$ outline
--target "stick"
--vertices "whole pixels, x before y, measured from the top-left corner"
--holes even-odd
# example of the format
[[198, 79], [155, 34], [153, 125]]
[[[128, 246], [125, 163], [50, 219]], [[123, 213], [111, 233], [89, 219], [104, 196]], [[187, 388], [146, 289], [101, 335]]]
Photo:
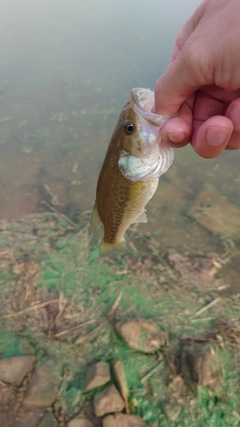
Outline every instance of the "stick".
[[58, 215], [63, 218], [67, 221], [68, 221], [70, 225], [72, 225], [75, 229], [76, 225], [70, 218], [69, 218], [64, 214], [57, 209], [48, 202], [44, 200], [42, 202], [41, 200], [41, 205], [45, 206], [46, 207], [52, 212]]
[[104, 326], [104, 324], [107, 324], [107, 320], [105, 319], [100, 322], [100, 323], [95, 326], [89, 331], [85, 334], [77, 339], [74, 343], [75, 345], [80, 344], [83, 340], [97, 329], [100, 327]]
[[5, 315], [0, 316], [0, 318], [7, 318], [16, 317], [34, 310], [37, 309], [45, 307], [49, 305], [59, 303], [59, 301], [57, 298], [56, 300], [52, 300], [32, 306], [28, 307], [25, 309], [20, 311]]
[[60, 338], [59, 337], [63, 336], [68, 333], [76, 330], [86, 325], [90, 324], [94, 322], [93, 318], [92, 320], [89, 320], [80, 324], [70, 328], [66, 330], [64, 330], [56, 334], [54, 334], [55, 339], [56, 338]]
[[157, 371], [163, 362], [163, 359], [161, 362], [150, 371], [144, 376], [141, 380], [142, 383], [146, 382], [152, 375], [153, 374]]
[[200, 322], [198, 321], [204, 322], [205, 321], [209, 321], [213, 319], [213, 317], [205, 317], [207, 318], [195, 319], [190, 319], [190, 321], [194, 323], [195, 322]]
[[122, 297], [123, 292], [121, 291], [117, 297], [114, 303], [110, 309], [109, 310], [107, 314], [107, 317], [110, 318], [113, 316], [116, 311]]
[[195, 315], [196, 316], [198, 316], [207, 310], [215, 305], [220, 302], [221, 298], [222, 297], [219, 297], [217, 298], [211, 302], [201, 309], [196, 312]]

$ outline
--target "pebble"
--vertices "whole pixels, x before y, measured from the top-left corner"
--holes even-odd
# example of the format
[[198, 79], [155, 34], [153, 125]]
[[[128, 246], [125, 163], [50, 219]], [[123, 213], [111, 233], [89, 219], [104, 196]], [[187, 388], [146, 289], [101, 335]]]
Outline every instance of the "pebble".
[[30, 381], [26, 395], [26, 396], [23, 402], [24, 406], [29, 407], [47, 407], [52, 405], [55, 401], [61, 379], [61, 377], [58, 371], [58, 367], [53, 360], [48, 360], [46, 363], [36, 369]]
[[72, 419], [69, 423], [68, 421], [67, 427], [94, 427], [93, 423], [89, 420], [83, 416], [82, 416]]
[[51, 412], [49, 412], [44, 415], [40, 422], [37, 426], [38, 427], [56, 427], [58, 426], [58, 422], [57, 420]]
[[115, 412], [119, 412], [123, 410], [125, 406], [124, 400], [122, 398], [120, 394], [114, 385], [110, 385], [105, 389], [94, 396], [94, 411], [97, 417], [98, 416], [103, 416], [103, 415]]
[[123, 414], [119, 413], [120, 414], [110, 415], [106, 416], [103, 420], [103, 427], [147, 427], [147, 425], [143, 419], [138, 416], [134, 415]]
[[23, 379], [31, 368], [36, 359], [35, 358], [35, 357], [30, 355], [26, 355], [24, 356], [20, 356], [5, 358], [0, 360], [0, 380], [9, 383], [13, 384], [20, 385]]
[[110, 373], [109, 365], [105, 362], [101, 361], [97, 363], [92, 365], [88, 368], [87, 376], [85, 389], [84, 390], [85, 392], [104, 385], [108, 382], [109, 382], [111, 378]]

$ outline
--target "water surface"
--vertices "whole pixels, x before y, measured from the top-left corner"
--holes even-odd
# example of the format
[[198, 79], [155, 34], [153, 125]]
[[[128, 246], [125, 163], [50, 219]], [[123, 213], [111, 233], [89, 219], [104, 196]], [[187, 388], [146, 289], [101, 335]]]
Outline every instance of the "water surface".
[[[78, 0], [64, 1], [3, 1], [1, 5], [0, 45], [0, 96], [1, 100], [0, 115], [0, 217], [8, 219], [41, 210], [40, 201], [46, 197], [46, 186], [57, 199], [60, 208], [72, 217], [77, 212], [84, 212], [92, 208], [94, 202], [96, 182], [109, 140], [121, 109], [128, 99], [131, 88], [140, 86], [154, 88], [156, 79], [166, 69], [174, 39], [180, 27], [195, 9], [200, 2], [190, 0], [165, 2], [152, 0], [148, 2], [131, 1], [112, 2], [108, 0], [82, 2]], [[229, 202], [239, 206], [239, 191], [238, 153], [226, 152], [217, 160], [206, 160], [199, 157], [189, 148], [175, 150], [175, 162], [168, 174], [161, 178], [158, 192], [148, 206], [148, 224], [139, 226], [143, 234], [159, 230], [159, 248], [163, 250], [169, 247], [184, 250], [192, 249], [210, 251], [220, 247], [210, 232], [191, 219], [188, 214], [200, 190], [207, 184], [213, 185]]]

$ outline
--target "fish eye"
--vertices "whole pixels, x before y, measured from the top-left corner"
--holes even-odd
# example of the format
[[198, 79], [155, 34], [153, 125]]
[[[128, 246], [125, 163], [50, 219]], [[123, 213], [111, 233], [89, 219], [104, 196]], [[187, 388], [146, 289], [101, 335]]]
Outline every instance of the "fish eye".
[[126, 135], [131, 135], [135, 130], [135, 126], [132, 122], [128, 121], [127, 121], [125, 122], [124, 123], [124, 131]]

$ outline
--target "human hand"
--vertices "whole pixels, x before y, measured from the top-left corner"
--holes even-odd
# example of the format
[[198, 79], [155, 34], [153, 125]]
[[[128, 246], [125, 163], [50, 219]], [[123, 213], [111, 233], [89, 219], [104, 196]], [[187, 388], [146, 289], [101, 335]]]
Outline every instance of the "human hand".
[[240, 7], [240, 0], [205, 0], [181, 29], [176, 39], [168, 69], [158, 80], [155, 89], [155, 113], [165, 115], [171, 115], [179, 111], [178, 117], [169, 120], [162, 129], [161, 134], [163, 141], [174, 147], [183, 147], [190, 141], [195, 151], [201, 156], [207, 158], [213, 158], [219, 156], [224, 149], [240, 149]]

